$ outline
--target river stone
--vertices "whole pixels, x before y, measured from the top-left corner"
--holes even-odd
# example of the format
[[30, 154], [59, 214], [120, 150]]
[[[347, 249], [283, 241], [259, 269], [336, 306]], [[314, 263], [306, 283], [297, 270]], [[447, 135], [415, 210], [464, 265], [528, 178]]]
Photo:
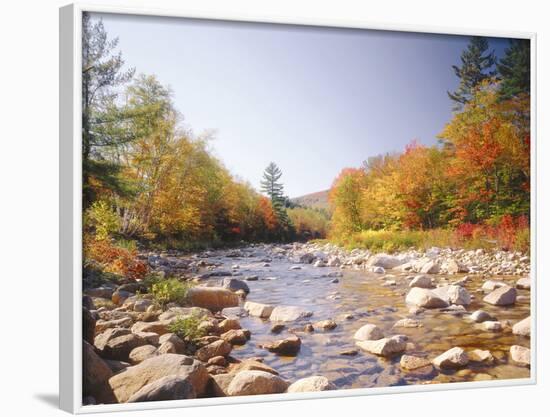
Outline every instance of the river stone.
[[399, 320], [395, 323], [393, 327], [396, 328], [402, 327], [403, 328], [416, 328], [421, 327], [423, 326], [421, 322], [417, 320], [408, 318], [404, 318], [404, 319]]
[[285, 392], [289, 384], [278, 376], [272, 374], [267, 372], [259, 371], [241, 371], [232, 379], [227, 388], [227, 395], [231, 396], [252, 395], [272, 394]]
[[118, 305], [122, 305], [126, 299], [134, 295], [134, 294], [130, 292], [125, 290], [117, 289], [117, 290], [113, 292], [111, 299], [114, 304]]
[[440, 308], [448, 306], [448, 302], [444, 299], [441, 298], [431, 290], [422, 288], [415, 287], [410, 290], [406, 297], [406, 303], [412, 305], [419, 307], [430, 308]]
[[207, 362], [211, 358], [217, 356], [221, 356], [226, 357], [231, 352], [232, 348], [231, 344], [223, 340], [218, 340], [205, 346], [199, 349], [196, 353], [196, 357], [203, 362]]
[[227, 318], [218, 323], [218, 326], [220, 333], [224, 333], [230, 330], [236, 330], [241, 329], [240, 321], [234, 318]]
[[510, 349], [510, 354], [513, 361], [524, 365], [530, 365], [530, 359], [531, 353], [529, 348], [527, 348], [517, 345], [513, 345]]
[[410, 355], [402, 355], [400, 362], [400, 367], [406, 370], [410, 371], [426, 367], [431, 367], [432, 366], [430, 361], [424, 358]]
[[493, 320], [493, 317], [488, 313], [482, 310], [477, 310], [470, 315], [470, 319], [477, 323], [481, 323], [485, 321]]
[[189, 399], [196, 398], [195, 390], [190, 382], [188, 377], [176, 375], [171, 375], [159, 379], [148, 384], [143, 387], [135, 393], [128, 399], [127, 403], [153, 401], [161, 401], [185, 399]]
[[491, 331], [496, 331], [494, 332], [502, 331], [503, 329], [501, 322], [497, 321], [484, 321], [481, 325], [484, 330]]
[[380, 267], [386, 269], [392, 269], [397, 267], [407, 262], [409, 259], [402, 256], [397, 256], [389, 255], [384, 253], [380, 253], [375, 255], [368, 260], [367, 265], [371, 267]]
[[270, 351], [271, 352], [286, 356], [296, 356], [301, 348], [301, 339], [294, 335], [292, 335], [284, 339], [278, 340], [271, 343], [265, 344], [262, 347]]
[[231, 369], [231, 373], [237, 373], [243, 371], [253, 370], [257, 370], [274, 374], [274, 375], [278, 375], [278, 372], [274, 369], [263, 363], [257, 360], [251, 359], [246, 359], [241, 362], [237, 364]]
[[427, 262], [426, 262], [419, 271], [420, 272], [424, 274], [436, 274], [440, 271], [440, 267], [438, 262], [436, 261], [438, 260], [431, 260]]
[[226, 278], [223, 280], [222, 287], [226, 288], [234, 292], [239, 291], [239, 290], [244, 291], [247, 295], [250, 291], [249, 287], [244, 281], [234, 278]]
[[187, 293], [187, 299], [191, 305], [208, 309], [212, 311], [218, 311], [228, 307], [235, 307], [239, 305], [239, 296], [226, 288], [218, 287], [208, 287], [199, 286], [188, 289]]
[[335, 390], [336, 386], [329, 381], [326, 377], [322, 376], [312, 376], [303, 378], [296, 381], [289, 386], [287, 390], [288, 393], [305, 392], [315, 392], [331, 390]]
[[102, 356], [109, 359], [119, 360], [123, 361], [127, 361], [129, 357], [130, 352], [134, 349], [141, 346], [147, 344], [147, 341], [135, 334], [127, 334], [110, 339], [104, 347], [102, 351]]
[[396, 335], [389, 338], [384, 338], [377, 340], [371, 340], [359, 341], [355, 344], [362, 349], [370, 353], [381, 356], [390, 356], [394, 354], [403, 352], [406, 348], [406, 342], [400, 335]]
[[184, 351], [186, 347], [185, 343], [180, 337], [173, 333], [165, 333], [159, 337], [159, 342], [161, 346], [166, 343], [170, 343], [174, 345], [179, 353]]
[[199, 307], [171, 307], [166, 311], [162, 313], [158, 316], [158, 321], [163, 321], [170, 320], [176, 317], [180, 316], [185, 317], [189, 316], [202, 317], [212, 317], [212, 313], [208, 309]]
[[288, 322], [292, 321], [296, 321], [305, 318], [310, 317], [313, 313], [304, 309], [300, 307], [294, 306], [276, 306], [272, 311], [269, 317], [271, 321]]
[[136, 322], [131, 328], [132, 333], [145, 333], [152, 332], [157, 334], [162, 335], [169, 332], [168, 328], [171, 322], [170, 320], [161, 320], [163, 321], [145, 322]]
[[108, 380], [112, 377], [113, 372], [106, 362], [96, 354], [92, 345], [85, 341], [83, 341], [83, 350], [82, 365], [83, 363], [82, 386], [84, 395], [91, 395], [98, 401], [102, 403], [108, 403], [116, 401], [108, 384]]
[[376, 325], [372, 324], [366, 324], [357, 330], [354, 335], [354, 339], [358, 341], [374, 340], [378, 340], [383, 338], [384, 336], [383, 332]]
[[440, 298], [444, 300], [449, 304], [461, 305], [468, 306], [471, 302], [471, 297], [469, 293], [466, 289], [461, 286], [457, 285], [446, 285], [434, 289], [431, 291], [435, 294]]
[[101, 287], [93, 288], [89, 288], [85, 290], [84, 291], [85, 294], [91, 297], [98, 298], [111, 299], [114, 291], [114, 288], [109, 287], [105, 286], [99, 286]]
[[97, 334], [101, 333], [109, 328], [122, 327], [128, 328], [132, 326], [133, 324], [131, 317], [122, 317], [122, 318], [111, 320], [100, 320], [96, 321], [95, 330]]
[[490, 304], [495, 305], [503, 306], [510, 305], [514, 304], [516, 300], [517, 290], [514, 288], [507, 286], [503, 286], [496, 289], [484, 297], [483, 301]]
[[150, 345], [144, 345], [133, 349], [129, 355], [129, 362], [134, 365], [138, 364], [151, 357], [155, 356], [157, 353], [157, 347]]
[[224, 340], [232, 345], [244, 345], [250, 337], [250, 332], [240, 329], [231, 329], [219, 336]]
[[489, 350], [486, 350], [476, 349], [467, 353], [470, 361], [476, 362], [493, 363], [494, 361], [494, 357]]
[[286, 327], [284, 324], [280, 323], [277, 323], [273, 325], [270, 330], [271, 333], [278, 334], [282, 332]]
[[94, 345], [94, 341], [96, 333], [96, 320], [93, 314], [87, 309], [83, 307], [82, 310], [82, 321], [83, 339], [89, 343]]
[[494, 291], [495, 289], [500, 288], [506, 286], [506, 283], [505, 283], [501, 281], [489, 280], [484, 282], [482, 286], [482, 290], [488, 292]]
[[531, 281], [530, 277], [525, 277], [518, 279], [516, 282], [516, 288], [521, 289], [525, 289], [530, 290], [531, 285]]
[[512, 330], [513, 334], [517, 335], [530, 337], [530, 328], [531, 320], [529, 315], [528, 317], [516, 323], [512, 328]]
[[94, 339], [94, 345], [99, 352], [101, 353], [105, 347], [108, 342], [112, 339], [123, 335], [127, 335], [131, 333], [130, 329], [124, 328], [109, 328], [104, 332], [98, 335]]
[[432, 282], [432, 278], [429, 277], [425, 275], [418, 275], [413, 278], [409, 284], [409, 287], [412, 288], [416, 287], [430, 289], [428, 288], [433, 288], [434, 286]]
[[249, 301], [244, 304], [244, 308], [248, 313], [248, 314], [255, 317], [264, 318], [269, 318], [274, 308], [273, 306], [265, 304]]
[[433, 360], [433, 364], [439, 368], [458, 368], [467, 365], [469, 361], [468, 356], [462, 348], [458, 347], [454, 347], [440, 355]]
[[165, 354], [150, 358], [137, 365], [129, 367], [109, 379], [109, 383], [119, 403], [126, 402], [143, 387], [166, 376], [174, 375], [182, 377], [188, 380], [193, 387], [197, 396], [203, 395], [209, 378], [207, 370], [200, 362], [188, 356], [175, 354]]
[[336, 328], [337, 327], [337, 323], [332, 320], [322, 320], [324, 321], [320, 321], [313, 324], [314, 328], [318, 328], [324, 330], [332, 330]]

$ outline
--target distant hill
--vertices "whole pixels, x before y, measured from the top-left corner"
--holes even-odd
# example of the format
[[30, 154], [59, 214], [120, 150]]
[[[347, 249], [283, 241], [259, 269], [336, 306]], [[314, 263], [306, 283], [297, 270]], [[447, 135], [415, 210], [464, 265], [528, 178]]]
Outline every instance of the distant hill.
[[293, 198], [290, 200], [294, 203], [301, 206], [308, 207], [323, 209], [329, 209], [329, 205], [328, 198], [329, 190], [321, 191], [304, 195], [299, 197]]

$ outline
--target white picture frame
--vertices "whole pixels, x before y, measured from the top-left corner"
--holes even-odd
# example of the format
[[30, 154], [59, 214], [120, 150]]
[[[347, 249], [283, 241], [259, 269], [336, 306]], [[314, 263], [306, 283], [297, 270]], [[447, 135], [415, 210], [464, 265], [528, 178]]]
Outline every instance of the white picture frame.
[[[189, 13], [184, 10], [165, 10], [152, 8], [134, 7], [100, 6], [95, 4], [76, 3], [61, 8], [59, 13], [60, 25], [60, 147], [59, 151], [60, 163], [60, 276], [59, 286], [60, 308], [60, 372], [60, 407], [64, 410], [76, 414], [214, 405], [327, 398], [413, 392], [427, 392], [468, 388], [498, 387], [535, 384], [537, 380], [537, 320], [536, 316], [537, 292], [536, 226], [537, 222], [536, 203], [536, 144], [537, 140], [536, 123], [536, 33], [491, 31], [409, 25], [389, 25], [372, 22], [361, 23], [335, 20], [280, 19], [272, 16], [247, 16], [209, 13], [205, 14]], [[82, 306], [81, 302], [82, 296], [82, 207], [81, 108], [81, 24], [83, 12], [96, 12], [173, 17], [298, 25], [335, 27], [444, 34], [521, 38], [531, 40], [531, 144], [531, 267], [532, 283], [531, 298], [533, 331], [531, 338], [531, 378], [515, 380], [495, 380], [491, 381], [341, 390], [294, 394], [278, 394], [242, 397], [208, 398], [145, 403], [82, 406]]]

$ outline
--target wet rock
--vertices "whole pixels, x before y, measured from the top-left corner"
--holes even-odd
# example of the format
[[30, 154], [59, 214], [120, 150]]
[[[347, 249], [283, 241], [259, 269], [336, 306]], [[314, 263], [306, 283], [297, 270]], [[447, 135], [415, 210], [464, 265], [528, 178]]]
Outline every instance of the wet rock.
[[332, 390], [336, 389], [336, 386], [329, 381], [326, 377], [322, 376], [310, 376], [312, 377], [303, 378], [296, 381], [289, 386], [287, 390], [288, 393], [305, 392], [314, 392]]
[[531, 353], [529, 348], [527, 348], [517, 345], [513, 345], [510, 349], [510, 355], [513, 361], [523, 365], [530, 365], [530, 361]]
[[218, 287], [204, 287], [198, 286], [189, 289], [187, 293], [187, 297], [189, 301], [193, 306], [202, 307], [210, 310], [211, 311], [219, 311], [225, 308], [231, 307], [235, 307], [239, 305], [239, 296], [226, 288]]
[[222, 283], [222, 287], [234, 292], [239, 291], [245, 291], [243, 292], [247, 294], [251, 291], [250, 290], [249, 286], [243, 281], [235, 278], [225, 278]]
[[250, 337], [250, 332], [246, 330], [238, 329], [232, 329], [219, 336], [224, 340], [232, 345], [244, 345]]
[[248, 275], [250, 276], [245, 276], [244, 279], [246, 281], [258, 281], [259, 277], [258, 275]]
[[404, 319], [399, 320], [395, 323], [393, 327], [396, 328], [402, 327], [403, 328], [415, 328], [422, 327], [423, 325], [420, 321], [408, 318], [404, 318]]
[[531, 321], [530, 316], [513, 325], [512, 330], [513, 334], [523, 336], [530, 337], [530, 327]]
[[309, 323], [305, 325], [303, 331], [307, 332], [308, 333], [312, 333], [314, 332], [314, 328], [312, 324], [310, 323]]
[[331, 320], [322, 320], [324, 321], [317, 322], [313, 324], [314, 328], [318, 328], [324, 330], [332, 330], [336, 328], [337, 327], [337, 323]]
[[199, 349], [196, 353], [196, 357], [203, 362], [207, 362], [211, 358], [217, 356], [221, 356], [226, 357], [231, 352], [232, 348], [231, 344], [224, 340], [218, 340], [205, 346]]
[[531, 286], [531, 281], [530, 277], [523, 277], [525, 278], [521, 278], [516, 281], [516, 288], [521, 289], [525, 289], [530, 290]]
[[449, 304], [461, 305], [466, 306], [471, 303], [471, 297], [468, 291], [464, 288], [460, 286], [456, 285], [445, 285], [432, 290], [435, 295], [444, 300]]
[[301, 339], [293, 334], [287, 338], [280, 340], [275, 341], [271, 343], [265, 344], [262, 347], [272, 352], [280, 355], [291, 356], [296, 356], [301, 348]]
[[454, 347], [443, 353], [434, 359], [432, 363], [439, 368], [457, 368], [462, 367], [467, 365], [469, 361], [468, 356], [462, 348], [458, 347]]
[[313, 313], [304, 309], [300, 307], [294, 306], [276, 306], [272, 311], [269, 317], [271, 321], [276, 321], [285, 322], [296, 321], [305, 318], [310, 317]]
[[225, 308], [221, 310], [221, 315], [227, 318], [232, 318], [237, 319], [235, 318], [245, 317], [249, 315], [248, 311], [243, 307], [238, 306], [236, 307]]
[[410, 355], [403, 355], [400, 360], [400, 367], [406, 370], [411, 371], [426, 367], [433, 367], [430, 361], [424, 358]]
[[347, 356], [354, 356], [358, 354], [360, 352], [356, 349], [346, 349], [348, 350], [343, 350], [339, 352], [340, 355]]
[[166, 354], [153, 357], [146, 360], [137, 365], [129, 367], [123, 372], [117, 374], [109, 379], [109, 383], [116, 397], [117, 401], [121, 403], [126, 402], [143, 387], [151, 383], [164, 377], [173, 375], [182, 377], [188, 380], [195, 390], [196, 395], [200, 396], [204, 393], [209, 377], [207, 370], [201, 363], [188, 356], [173, 354]]
[[418, 275], [413, 278], [409, 284], [410, 289], [411, 288], [417, 287], [419, 288], [423, 288], [427, 289], [434, 288], [434, 285], [432, 281], [432, 278], [425, 275]]
[[255, 302], [248, 301], [244, 304], [244, 308], [248, 313], [250, 315], [256, 317], [265, 318], [269, 318], [272, 313], [274, 306], [259, 303]]
[[281, 378], [270, 373], [256, 370], [239, 372], [231, 381], [228, 386], [226, 391], [228, 396], [256, 395], [282, 393], [285, 392], [289, 384]]
[[481, 323], [487, 321], [493, 320], [493, 317], [488, 313], [482, 310], [477, 310], [470, 315], [470, 319], [477, 323]]
[[271, 333], [278, 334], [282, 332], [286, 327], [284, 324], [277, 323], [272, 326], [270, 330]]
[[406, 347], [406, 341], [399, 335], [388, 338], [384, 338], [377, 340], [371, 340], [359, 341], [355, 344], [362, 349], [370, 353], [381, 356], [390, 356], [405, 351]]
[[157, 348], [152, 345], [144, 345], [133, 349], [129, 355], [129, 361], [132, 365], [136, 365], [153, 356], [157, 354]]
[[412, 305], [419, 307], [430, 308], [440, 308], [448, 306], [448, 302], [440, 297], [431, 290], [415, 287], [410, 290], [406, 297], [406, 303]]
[[354, 335], [354, 339], [358, 341], [377, 340], [382, 339], [384, 336], [382, 330], [373, 324], [366, 324], [357, 330]]
[[468, 352], [468, 356], [469, 360], [474, 362], [493, 363], [495, 359], [494, 357], [489, 350], [485, 350], [475, 349], [475, 350]]
[[484, 297], [483, 301], [489, 304], [501, 306], [511, 305], [515, 303], [517, 293], [516, 289], [508, 286], [503, 286], [496, 289]]
[[311, 254], [313, 253], [306, 253], [302, 254], [299, 258], [299, 262], [302, 263], [309, 264], [313, 262], [315, 258], [315, 255]]
[[136, 402], [159, 401], [163, 401], [196, 398], [196, 394], [193, 386], [186, 376], [171, 375], [159, 379], [144, 386], [130, 397], [127, 402], [130, 403]]
[[496, 332], [504, 330], [502, 324], [498, 321], [484, 321], [481, 325], [484, 330]]

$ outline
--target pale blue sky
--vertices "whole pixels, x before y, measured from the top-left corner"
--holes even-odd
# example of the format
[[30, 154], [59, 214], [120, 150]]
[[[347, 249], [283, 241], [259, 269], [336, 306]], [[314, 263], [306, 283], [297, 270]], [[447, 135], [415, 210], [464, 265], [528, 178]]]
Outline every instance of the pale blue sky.
[[[184, 125], [199, 133], [206, 129], [216, 129], [216, 139], [210, 144], [214, 153], [234, 175], [258, 187], [263, 170], [272, 160], [282, 168], [286, 194], [292, 197], [327, 189], [343, 167], [358, 166], [369, 156], [400, 150], [414, 138], [427, 145], [436, 143], [436, 136], [450, 118], [452, 105], [445, 91], [455, 89], [458, 82], [450, 66], [459, 63], [461, 52], [469, 41], [469, 37], [390, 32], [209, 21], [100, 14], [110, 37], [118, 36], [120, 49], [127, 64], [136, 68], [137, 73], [155, 74], [162, 83], [171, 87], [177, 109], [184, 115]], [[500, 56], [508, 43], [505, 39], [490, 39], [490, 45]]]

